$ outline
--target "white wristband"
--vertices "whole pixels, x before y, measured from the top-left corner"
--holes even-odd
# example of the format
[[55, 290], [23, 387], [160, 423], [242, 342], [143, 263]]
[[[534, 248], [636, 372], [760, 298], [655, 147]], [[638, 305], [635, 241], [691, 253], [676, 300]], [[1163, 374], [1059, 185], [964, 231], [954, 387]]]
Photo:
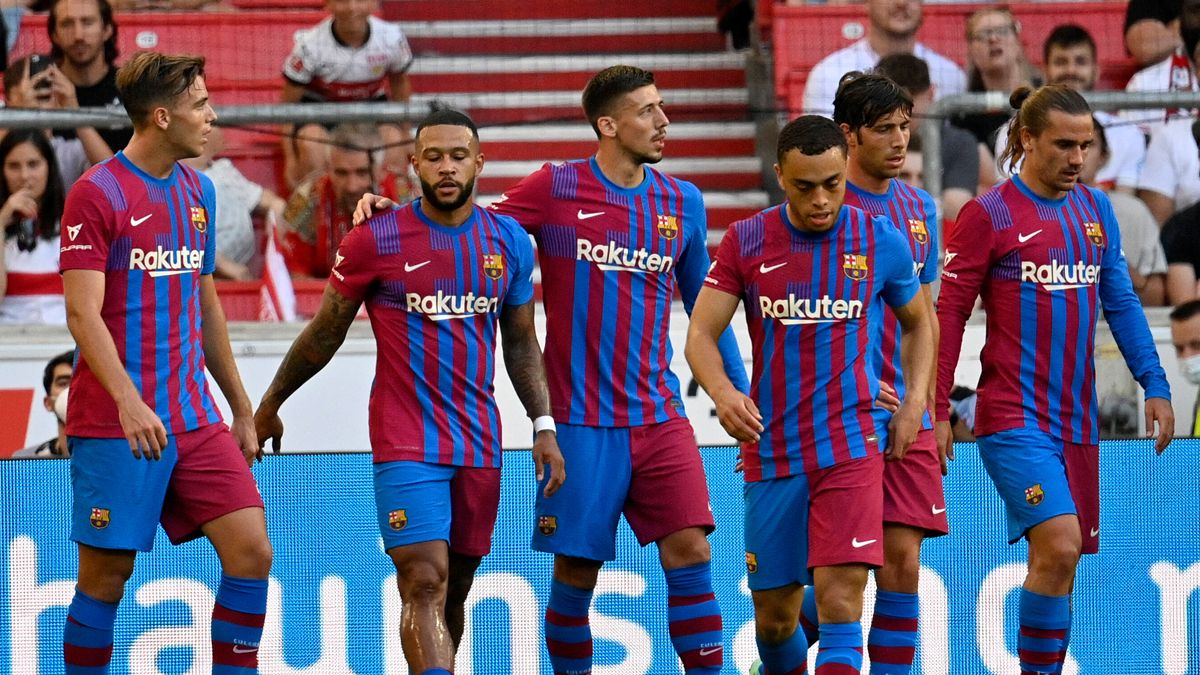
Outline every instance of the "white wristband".
[[554, 419], [552, 416], [541, 416], [533, 419], [533, 428], [535, 435], [543, 431], [552, 431], [556, 433], [556, 427]]

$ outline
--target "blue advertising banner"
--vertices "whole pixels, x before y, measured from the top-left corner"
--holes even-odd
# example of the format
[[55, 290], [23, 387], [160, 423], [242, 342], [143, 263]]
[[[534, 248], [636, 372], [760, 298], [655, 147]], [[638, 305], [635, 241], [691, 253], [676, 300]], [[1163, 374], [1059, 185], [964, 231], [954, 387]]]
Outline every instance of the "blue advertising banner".
[[[275, 552], [260, 668], [265, 674], [406, 673], [398, 632], [399, 595], [374, 522], [368, 455], [273, 455], [256, 468]], [[1074, 599], [1075, 619], [1066, 673], [1200, 675], [1200, 473], [1197, 469], [1198, 439], [1179, 439], [1158, 459], [1146, 440], [1102, 443], [1102, 553], [1083, 560]], [[927, 543], [923, 554], [921, 632], [914, 674], [933, 675], [988, 673], [1015, 675], [1016, 591], [1024, 576], [1025, 545], [1006, 545], [1002, 507], [983, 471], [974, 445], [960, 445], [946, 488], [952, 534]], [[0, 461], [0, 673], [62, 673], [61, 628], [72, 592], [77, 554], [67, 537], [70, 496], [67, 462], [51, 460]], [[527, 453], [507, 452], [501, 508], [492, 550], [480, 570], [468, 605], [469, 628], [459, 652], [458, 674], [551, 673], [540, 634], [552, 562], [548, 556], [531, 552], [533, 470]], [[215, 554], [203, 540], [173, 548], [160, 533], [153, 553], [141, 555], [119, 612], [113, 674], [205, 673], [209, 671], [208, 623], [219, 572]], [[597, 675], [681, 673], [667, 633], [665, 587], [654, 548], [641, 549], [623, 525], [616, 562], [603, 568], [592, 613]], [[752, 613], [745, 578], [740, 476], [733, 472], [733, 450], [713, 447], [704, 451], [718, 530], [712, 536], [715, 582], [725, 621], [726, 673], [745, 673], [755, 656]], [[865, 625], [869, 625], [873, 586], [868, 589]]]

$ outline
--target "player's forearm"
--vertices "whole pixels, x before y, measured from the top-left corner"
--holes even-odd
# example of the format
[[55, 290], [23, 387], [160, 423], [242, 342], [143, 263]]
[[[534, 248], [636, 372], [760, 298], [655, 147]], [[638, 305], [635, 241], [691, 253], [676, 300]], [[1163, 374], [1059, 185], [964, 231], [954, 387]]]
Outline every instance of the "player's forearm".
[[507, 373], [513, 386], [529, 417], [533, 419], [551, 414], [550, 396], [547, 382], [542, 353], [531, 326], [527, 333], [516, 336], [505, 335], [502, 344]]
[[903, 405], [911, 405], [923, 410], [928, 404], [927, 396], [930, 389], [930, 377], [934, 370], [935, 358], [933, 331], [930, 317], [925, 313], [920, 319], [903, 328], [901, 336], [901, 361], [904, 374], [912, 373], [912, 381], [907, 383]]
[[699, 329], [693, 324], [689, 328], [685, 352], [685, 356], [692, 371], [693, 376], [713, 400], [738, 388], [727, 374], [724, 365], [724, 361], [715, 336], [709, 332]]
[[266, 408], [273, 412], [277, 412], [284, 402], [305, 383], [323, 369], [329, 362], [344, 340], [345, 333], [334, 334], [314, 328], [317, 321], [313, 320], [301, 333], [288, 351], [279, 367], [260, 404], [260, 409]]

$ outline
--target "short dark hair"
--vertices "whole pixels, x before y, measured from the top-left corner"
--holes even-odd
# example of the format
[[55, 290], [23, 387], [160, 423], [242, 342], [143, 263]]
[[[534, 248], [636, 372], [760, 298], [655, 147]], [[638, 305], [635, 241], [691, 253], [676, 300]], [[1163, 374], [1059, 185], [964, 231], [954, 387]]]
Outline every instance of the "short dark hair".
[[74, 358], [75, 354], [74, 350], [69, 350], [55, 356], [49, 361], [45, 367], [43, 375], [43, 386], [47, 396], [49, 395], [54, 378], [54, 372], [59, 365], [67, 365], [74, 366]]
[[1169, 315], [1169, 319], [1174, 322], [1180, 322], [1188, 320], [1197, 315], [1200, 315], [1200, 299], [1194, 299], [1182, 303], [1174, 308]]
[[599, 118], [611, 114], [613, 107], [621, 97], [642, 87], [654, 85], [655, 79], [652, 72], [634, 66], [616, 65], [597, 72], [588, 82], [582, 94], [582, 105], [585, 115], [599, 138], [600, 133], [597, 122]]
[[839, 124], [847, 124], [852, 131], [873, 124], [881, 118], [899, 110], [910, 116], [912, 111], [912, 96], [895, 82], [882, 74], [853, 71], [842, 76], [834, 102], [833, 120]]
[[777, 161], [782, 162], [786, 154], [792, 150], [797, 149], [803, 154], [809, 156], [819, 155], [832, 148], [839, 148], [845, 157], [848, 150], [848, 144], [845, 135], [837, 124], [827, 117], [816, 115], [804, 115], [789, 122], [780, 132], [777, 147]]
[[433, 110], [419, 122], [414, 134], [414, 139], [418, 137], [423, 129], [427, 127], [443, 125], [458, 126], [464, 127], [470, 130], [474, 139], [479, 140], [478, 128], [472, 119], [466, 114], [458, 110], [447, 108]]
[[1097, 47], [1094, 40], [1087, 30], [1076, 24], [1069, 23], [1056, 26], [1047, 37], [1043, 45], [1043, 63], [1049, 60], [1050, 51], [1054, 47], [1067, 48], [1082, 44], [1086, 44], [1089, 48], [1094, 59], [1097, 54]]
[[190, 88], [197, 77], [204, 77], [205, 58], [201, 56], [183, 55], [168, 55], [149, 51], [138, 53], [118, 70], [116, 83], [121, 101], [135, 127], [144, 125], [149, 115], [156, 105], [169, 104]]
[[908, 92], [913, 97], [920, 95], [928, 91], [932, 86], [928, 64], [922, 59], [912, 54], [906, 53], [898, 53], [883, 57], [876, 65], [873, 71], [890, 79]]
[[[102, 27], [111, 27], [112, 31], [110, 37], [104, 44], [104, 59], [106, 64], [113, 65], [119, 54], [117, 45], [118, 31], [114, 18], [113, 9], [108, 0], [94, 0], [97, 4], [101, 20]], [[54, 41], [54, 37], [57, 27], [57, 6], [64, 0], [51, 0], [48, 10], [47, 27], [47, 33], [51, 43], [51, 57], [57, 63], [61, 62], [65, 55], [63, 51]]]

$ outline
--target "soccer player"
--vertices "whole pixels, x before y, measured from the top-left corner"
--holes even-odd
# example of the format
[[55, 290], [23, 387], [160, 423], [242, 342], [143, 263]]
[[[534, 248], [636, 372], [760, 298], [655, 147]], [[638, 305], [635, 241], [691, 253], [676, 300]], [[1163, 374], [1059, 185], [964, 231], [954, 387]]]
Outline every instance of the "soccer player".
[[[593, 648], [587, 615], [602, 562], [615, 559], [615, 531], [622, 512], [642, 545], [657, 542], [668, 588], [671, 639], [688, 675], [717, 673], [723, 664], [722, 622], [712, 586], [707, 535], [714, 527], [703, 467], [691, 426], [684, 413], [678, 380], [669, 368], [673, 350], [668, 338], [672, 299], [677, 287], [689, 311], [710, 263], [706, 247], [707, 227], [702, 196], [695, 186], [650, 167], [662, 159], [669, 121], [651, 72], [629, 66], [613, 66], [594, 75], [582, 94], [583, 109], [600, 142], [592, 158], [543, 167], [514, 186], [491, 208], [518, 220], [538, 241], [547, 324], [546, 367], [563, 452], [574, 478], [554, 496], [538, 493], [533, 548], [555, 554], [554, 576], [546, 615], [545, 636], [554, 673], [590, 673]], [[743, 392], [749, 387], [733, 334], [724, 334], [718, 359]], [[360, 201], [360, 209], [388, 205], [370, 196]]]
[[[805, 673], [808, 641], [797, 627], [805, 585], [814, 585], [820, 628], [816, 675], [858, 673], [862, 663], [861, 603], [869, 569], [884, 564], [884, 447], [889, 460], [901, 461], [916, 437], [924, 416], [934, 356], [928, 302], [913, 271], [913, 255], [907, 239], [889, 219], [843, 204], [846, 187], [847, 134], [832, 119], [805, 115], [786, 125], [778, 140], [776, 174], [788, 201], [729, 226], [696, 304], [688, 333], [687, 357], [696, 378], [713, 399], [723, 428], [744, 444], [746, 561], [754, 606], [758, 649], [766, 674]], [[750, 396], [739, 392], [720, 367], [716, 341], [731, 321], [739, 301], [743, 302], [755, 355]], [[899, 321], [904, 397], [894, 415], [874, 404], [879, 391], [877, 346], [886, 321]], [[894, 319], [882, 311], [890, 305]]]
[[[175, 544], [206, 535], [221, 561], [222, 573], [212, 617], [213, 673], [256, 673], [272, 553], [267, 534], [262, 501], [248, 466], [260, 455], [254, 432], [251, 404], [238, 373], [212, 276], [215, 264], [215, 196], [211, 180], [177, 160], [200, 155], [216, 117], [209, 103], [202, 58], [142, 52], [127, 62], [116, 76], [121, 98], [135, 129], [124, 151], [88, 170], [69, 193], [65, 208], [61, 260], [69, 327], [78, 345], [78, 360], [69, 391], [69, 435], [73, 497], [71, 535], [79, 550], [78, 581], [63, 633], [66, 673], [106, 673], [112, 652], [114, 618], [138, 551], [151, 551], [158, 521]], [[204, 376], [207, 366], [234, 412], [231, 429], [223, 423]]]
[[500, 499], [501, 420], [492, 389], [497, 323], [510, 378], [535, 427], [533, 457], [546, 495], [553, 495], [565, 479], [563, 460], [557, 445], [541, 351], [535, 334], [532, 285], [533, 251], [527, 235], [512, 219], [478, 208], [472, 200], [475, 179], [484, 164], [475, 123], [459, 111], [443, 110], [429, 114], [417, 129], [414, 163], [424, 197], [396, 210], [384, 212], [352, 230], [342, 241], [319, 311], [286, 354], [255, 415], [260, 443], [271, 437], [277, 449], [284, 429], [277, 412], [288, 397], [329, 362], [364, 301], [378, 343], [377, 374], [372, 389], [369, 415], [378, 521], [386, 551], [395, 565], [402, 602], [401, 639], [410, 670], [423, 675], [452, 673], [455, 649], [463, 631], [463, 608], [475, 571], [489, 548]]
[[951, 444], [948, 397], [959, 356], [964, 325], [978, 296], [982, 296], [987, 322], [987, 342], [982, 355], [975, 428], [982, 461], [1006, 506], [1009, 540], [1029, 539], [1028, 573], [1020, 595], [1018, 648], [1021, 673], [1059, 673], [1066, 655], [1071, 623], [1070, 595], [1080, 554], [1099, 551], [1098, 419], [1094, 366], [1094, 336], [1097, 314], [1101, 308], [1131, 372], [1145, 390], [1145, 421], [1159, 454], [1168, 446], [1174, 427], [1169, 388], [1121, 249], [1119, 229], [1108, 198], [1099, 190], [1077, 183], [1086, 155], [1094, 140], [1092, 112], [1079, 93], [1063, 85], [1046, 85], [1034, 91], [1021, 87], [1010, 98], [1018, 112], [1010, 125], [1006, 154], [1000, 158], [1012, 167], [1023, 160], [1019, 173], [965, 206], [947, 242], [938, 313], [941, 329], [935, 412], [938, 443], [945, 451]]

